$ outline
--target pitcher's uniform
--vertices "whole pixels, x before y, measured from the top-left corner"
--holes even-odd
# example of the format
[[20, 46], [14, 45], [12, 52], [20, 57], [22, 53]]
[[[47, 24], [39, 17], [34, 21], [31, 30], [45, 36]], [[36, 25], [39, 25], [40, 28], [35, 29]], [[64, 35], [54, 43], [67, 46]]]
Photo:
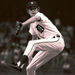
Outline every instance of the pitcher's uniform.
[[[42, 13], [38, 12], [35, 16], [40, 16], [41, 19], [30, 24], [30, 28], [29, 32], [33, 35], [37, 35], [39, 39], [29, 41], [28, 45], [24, 53], [25, 56], [26, 54], [29, 58], [30, 59], [31, 58], [33, 53], [35, 52], [33, 51], [38, 51], [38, 53], [33, 57], [31, 61], [27, 67], [27, 72], [28, 74], [30, 70], [32, 70], [33, 74], [35, 70], [47, 62], [51, 59], [59, 54], [64, 48], [64, 41], [61, 34], [55, 26], [56, 25], [52, 25], [54, 24]], [[41, 31], [39, 30], [41, 27], [42, 30]]]

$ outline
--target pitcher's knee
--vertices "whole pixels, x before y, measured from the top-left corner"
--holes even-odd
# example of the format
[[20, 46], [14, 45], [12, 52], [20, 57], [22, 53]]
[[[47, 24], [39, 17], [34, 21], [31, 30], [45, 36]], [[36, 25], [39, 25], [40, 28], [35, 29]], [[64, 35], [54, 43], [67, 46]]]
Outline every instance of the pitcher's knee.
[[28, 66], [26, 69], [26, 71], [36, 70], [35, 66], [30, 66], [32, 67]]

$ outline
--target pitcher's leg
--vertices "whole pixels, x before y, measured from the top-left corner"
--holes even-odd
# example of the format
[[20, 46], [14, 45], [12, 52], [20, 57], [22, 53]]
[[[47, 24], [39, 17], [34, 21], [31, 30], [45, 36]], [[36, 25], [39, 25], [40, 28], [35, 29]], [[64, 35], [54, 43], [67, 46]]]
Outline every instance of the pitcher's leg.
[[33, 68], [29, 69], [26, 69], [27, 73], [27, 75], [36, 75], [36, 70]]
[[[39, 57], [41, 54], [42, 56], [42, 51], [39, 51], [34, 57], [27, 67], [26, 69], [27, 73], [27, 75], [36, 75], [36, 64], [38, 63], [36, 63], [38, 60], [39, 59], [35, 60], [35, 59]], [[32, 66], [32, 64], [33, 64], [33, 65]]]
[[[34, 57], [31, 62], [27, 67], [27, 69], [26, 67], [27, 73], [28, 75], [32, 75], [32, 74], [35, 75], [35, 73], [33, 72], [36, 72], [36, 68], [37, 69], [43, 65], [51, 59], [59, 54], [60, 53], [56, 51], [52, 51], [51, 49], [51, 52], [47, 51], [39, 51]], [[33, 74], [33, 73], [34, 73], [34, 74]]]
[[[34, 57], [30, 63], [27, 67], [26, 69], [27, 73], [27, 75], [36, 75], [37, 64], [39, 64], [43, 59], [44, 61], [45, 56], [46, 58], [48, 54], [47, 53], [49, 52], [43, 51], [39, 51]], [[48, 59], [47, 58], [47, 60], [48, 60]]]
[[[32, 60], [32, 56], [34, 52], [36, 47], [34, 45], [33, 41], [29, 41], [28, 45], [27, 46], [24, 52], [23, 56], [27, 56], [28, 57], [28, 60], [30, 62]], [[22, 61], [21, 61], [22, 59], [20, 61], [17, 62], [17, 64], [19, 66], [21, 65], [21, 68], [23, 68], [23, 65], [26, 64], [23, 62], [24, 64], [22, 64]], [[23, 60], [25, 60], [24, 58]], [[22, 65], [21, 64], [22, 64]]]
[[[33, 49], [34, 45], [34, 42], [33, 41], [29, 41], [29, 42], [25, 50], [23, 55], [27, 55], [28, 57], [29, 53], [32, 53], [33, 55], [33, 53], [35, 49], [34, 49]], [[34, 50], [32, 51], [31, 52], [32, 49]]]

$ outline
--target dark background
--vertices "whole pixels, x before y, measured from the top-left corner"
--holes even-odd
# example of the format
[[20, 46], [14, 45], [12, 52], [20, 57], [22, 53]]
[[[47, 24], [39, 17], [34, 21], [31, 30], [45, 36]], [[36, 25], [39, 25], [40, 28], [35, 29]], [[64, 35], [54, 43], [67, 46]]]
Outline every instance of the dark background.
[[[56, 57], [54, 58], [44, 65], [37, 70], [37, 75], [75, 75], [75, 37], [74, 32], [75, 34], [75, 28], [74, 30], [75, 26], [75, 0], [35, 0], [38, 2], [41, 9], [40, 11], [46, 15], [50, 20], [54, 22], [56, 19], [58, 23], [58, 19], [59, 21], [58, 28], [58, 30], [61, 26], [62, 30], [60, 28], [60, 32], [62, 33], [65, 40], [66, 45], [63, 52]], [[1, 64], [6, 62], [9, 63], [16, 64], [22, 54], [25, 49], [26, 46], [28, 42], [31, 38], [30, 34], [28, 32], [28, 28], [26, 27], [22, 30], [18, 36], [15, 36], [15, 32], [16, 30], [15, 28], [16, 24], [15, 24], [17, 20], [24, 21], [25, 21], [28, 15], [27, 16], [26, 10], [26, 6], [25, 6], [28, 1], [31, 1], [29, 0], [0, 0], [0, 75], [26, 75], [25, 67], [21, 73], [19, 72], [18, 72], [7, 65], [3, 65]]]
[[[39, 4], [41, 8], [41, 12], [45, 13], [52, 21], [55, 17], [59, 16], [59, 18], [60, 16], [64, 24], [72, 24], [70, 25], [75, 26], [74, 22], [75, 20], [75, 0], [36, 0]], [[25, 7], [26, 9], [25, 4], [28, 3], [26, 2], [30, 0], [0, 0], [0, 21], [16, 21], [19, 17], [26, 16], [26, 12]]]

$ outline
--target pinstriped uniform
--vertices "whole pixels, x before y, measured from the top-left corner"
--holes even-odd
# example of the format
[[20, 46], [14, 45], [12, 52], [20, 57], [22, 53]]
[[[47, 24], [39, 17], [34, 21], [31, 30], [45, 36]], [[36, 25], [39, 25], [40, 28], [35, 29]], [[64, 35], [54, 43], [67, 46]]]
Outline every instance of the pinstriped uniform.
[[[63, 51], [64, 47], [65, 46], [64, 41], [61, 34], [55, 26], [56, 25], [52, 25], [54, 24], [42, 13], [38, 12], [35, 16], [40, 16], [41, 20], [37, 21], [34, 22], [30, 24], [30, 28], [29, 32], [33, 35], [36, 35], [40, 38], [36, 40], [33, 40], [29, 41], [28, 45], [24, 53], [24, 55], [26, 55], [30, 58], [28, 59], [32, 59], [29, 63], [29, 65], [27, 67], [27, 74], [30, 75], [30, 74], [32, 71], [32, 74], [31, 75], [33, 74], [34, 75], [35, 75], [35, 70], [46, 63], [47, 62], [51, 59], [56, 56], [62, 51]], [[38, 25], [39, 25], [43, 27], [44, 29], [45, 30], [41, 33], [38, 31], [36, 27]], [[38, 51], [38, 53], [32, 58], [31, 58], [34, 51]], [[59, 36], [60, 37], [57, 36], [58, 34]]]

